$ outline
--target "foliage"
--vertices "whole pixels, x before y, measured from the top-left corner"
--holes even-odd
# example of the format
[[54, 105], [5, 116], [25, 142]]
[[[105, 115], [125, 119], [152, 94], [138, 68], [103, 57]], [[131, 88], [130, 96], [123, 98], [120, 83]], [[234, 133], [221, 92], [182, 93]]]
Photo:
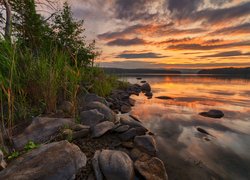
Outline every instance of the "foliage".
[[33, 141], [29, 141], [25, 146], [24, 148], [26, 152], [27, 152], [36, 148], [40, 146], [39, 145], [34, 143]]
[[11, 160], [16, 158], [20, 156], [20, 153], [17, 151], [12, 152], [8, 157], [8, 160]]

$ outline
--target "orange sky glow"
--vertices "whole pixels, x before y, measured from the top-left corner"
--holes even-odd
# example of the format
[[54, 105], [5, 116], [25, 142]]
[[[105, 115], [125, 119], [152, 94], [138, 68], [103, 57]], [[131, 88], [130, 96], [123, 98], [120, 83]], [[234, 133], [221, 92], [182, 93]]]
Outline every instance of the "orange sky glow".
[[102, 51], [102, 55], [98, 58], [97, 63], [105, 67], [130, 68], [162, 68], [193, 69], [225, 67], [246, 67], [250, 66], [250, 0], [151, 0], [69, 0], [76, 18], [85, 20], [86, 34], [89, 40], [95, 39], [97, 43], [97, 47]]

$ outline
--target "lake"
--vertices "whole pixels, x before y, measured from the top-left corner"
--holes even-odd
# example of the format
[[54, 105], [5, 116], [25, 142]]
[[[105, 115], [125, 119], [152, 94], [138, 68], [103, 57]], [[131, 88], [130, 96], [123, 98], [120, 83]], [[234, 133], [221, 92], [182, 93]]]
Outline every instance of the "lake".
[[[222, 77], [211, 77], [191, 75], [168, 76], [166, 75], [155, 76], [138, 76], [140, 77], [150, 83], [154, 95], [152, 99], [147, 99], [142, 93], [138, 96], [132, 96], [136, 101], [136, 105], [132, 110], [131, 114], [138, 116], [149, 129], [156, 135], [157, 145], [159, 150], [158, 155], [164, 162], [170, 179], [227, 179], [245, 180], [250, 179], [250, 79], [237, 79]], [[217, 109], [223, 111], [225, 115], [222, 119], [209, 118], [200, 116], [199, 113], [211, 109]], [[140, 84], [140, 80], [136, 79], [137, 76], [122, 77], [132, 83], [136, 83]], [[158, 96], [168, 96], [174, 98], [173, 100], [161, 100], [154, 97]], [[199, 127], [207, 131], [210, 135], [203, 134], [196, 130]]]

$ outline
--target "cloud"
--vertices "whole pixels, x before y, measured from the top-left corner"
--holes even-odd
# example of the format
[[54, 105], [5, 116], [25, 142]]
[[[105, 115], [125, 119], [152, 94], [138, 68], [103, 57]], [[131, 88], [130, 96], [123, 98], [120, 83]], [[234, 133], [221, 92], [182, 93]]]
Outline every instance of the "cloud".
[[209, 34], [212, 35], [226, 35], [231, 34], [229, 35], [238, 34], [250, 34], [250, 23], [243, 23], [245, 24], [235, 25], [237, 26], [232, 26], [220, 29], [215, 31]]
[[240, 42], [234, 42], [225, 44], [211, 45], [195, 44], [184, 44], [172, 45], [167, 48], [167, 49], [182, 50], [206, 50], [221, 49], [237, 47], [246, 46], [250, 46], [250, 41], [244, 41]]
[[232, 2], [234, 0], [210, 0], [211, 3], [216, 5], [219, 6], [223, 5], [223, 4]]
[[132, 39], [118, 39], [110, 41], [106, 44], [109, 46], [127, 46], [136, 45], [140, 45], [147, 44], [145, 40], [138, 38], [134, 38]]
[[240, 51], [225, 51], [227, 52], [222, 52], [210, 55], [202, 56], [198, 56], [201, 57], [207, 58], [214, 57], [227, 57], [242, 56], [250, 56], [250, 52], [248, 53], [243, 53]]
[[125, 53], [120, 54], [117, 56], [116, 57], [116, 58], [131, 59], [156, 59], [168, 57], [169, 56], [164, 56], [158, 53], [149, 52], [147, 53], [129, 53], [123, 52]]

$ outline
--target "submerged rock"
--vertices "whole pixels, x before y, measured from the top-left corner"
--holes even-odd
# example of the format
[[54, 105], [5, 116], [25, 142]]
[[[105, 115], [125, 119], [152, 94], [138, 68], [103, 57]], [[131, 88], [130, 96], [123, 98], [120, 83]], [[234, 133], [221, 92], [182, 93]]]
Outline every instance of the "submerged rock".
[[221, 118], [225, 115], [224, 114], [222, 111], [218, 110], [211, 110], [207, 112], [201, 112], [200, 115], [205, 117], [216, 118]]
[[86, 105], [85, 109], [87, 110], [91, 110], [96, 109], [101, 113], [104, 115], [105, 120], [111, 121], [114, 122], [116, 121], [116, 114], [107, 106], [106, 105], [96, 101], [92, 102], [91, 102]]
[[4, 155], [2, 151], [0, 149], [0, 171], [6, 168], [7, 165], [4, 159]]
[[103, 135], [108, 131], [112, 129], [113, 129], [114, 125], [115, 126], [113, 122], [108, 121], [104, 121], [104, 122], [98, 124], [91, 129], [92, 133], [92, 137], [95, 138], [99, 137]]
[[80, 118], [81, 124], [87, 125], [91, 127], [94, 126], [100, 122], [104, 120], [104, 115], [101, 113], [96, 109], [91, 109], [93, 110], [83, 111], [80, 113]]
[[144, 92], [151, 92], [151, 86], [147, 83], [146, 83], [141, 86], [141, 90]]
[[155, 157], [152, 158], [152, 159], [144, 161], [141, 161], [140, 159], [135, 162], [135, 167], [138, 172], [147, 180], [168, 180], [168, 175], [167, 175], [165, 167], [162, 161], [159, 159]]
[[127, 115], [120, 115], [120, 120], [121, 124], [128, 125], [131, 127], [144, 127], [142, 123], [141, 122], [136, 120], [132, 117], [126, 114]]
[[158, 98], [156, 99], [167, 100], [172, 100], [173, 98], [166, 96], [159, 96], [155, 98]]
[[73, 119], [59, 118], [38, 117], [37, 117], [32, 122], [24, 131], [23, 133], [13, 138], [13, 142], [15, 147], [17, 150], [21, 150], [29, 141], [32, 141], [38, 144], [40, 144], [46, 142], [52, 138], [54, 136], [56, 136], [61, 128], [74, 126], [75, 124]]
[[142, 135], [144, 136], [136, 136], [134, 140], [135, 146], [141, 150], [153, 156], [156, 155], [156, 144], [155, 140], [152, 136], [146, 135]]
[[144, 135], [147, 131], [148, 130], [142, 127], [134, 127], [136, 128], [132, 128], [125, 132], [121, 134], [119, 134], [119, 138], [123, 141], [127, 141], [134, 138], [136, 136]]
[[52, 180], [57, 179], [74, 179], [76, 174], [79, 169], [86, 166], [87, 159], [85, 155], [77, 146], [66, 141], [59, 141], [61, 142], [56, 142], [49, 144], [40, 146], [40, 147], [29, 152], [14, 160], [10, 163], [6, 169], [0, 172], [0, 179], [4, 180], [23, 179], [31, 180], [40, 179]]
[[99, 156], [99, 161], [100, 167], [104, 175], [107, 180], [130, 180], [134, 179], [134, 170], [133, 163], [129, 156], [125, 153], [121, 151], [107, 150], [102, 150]]

